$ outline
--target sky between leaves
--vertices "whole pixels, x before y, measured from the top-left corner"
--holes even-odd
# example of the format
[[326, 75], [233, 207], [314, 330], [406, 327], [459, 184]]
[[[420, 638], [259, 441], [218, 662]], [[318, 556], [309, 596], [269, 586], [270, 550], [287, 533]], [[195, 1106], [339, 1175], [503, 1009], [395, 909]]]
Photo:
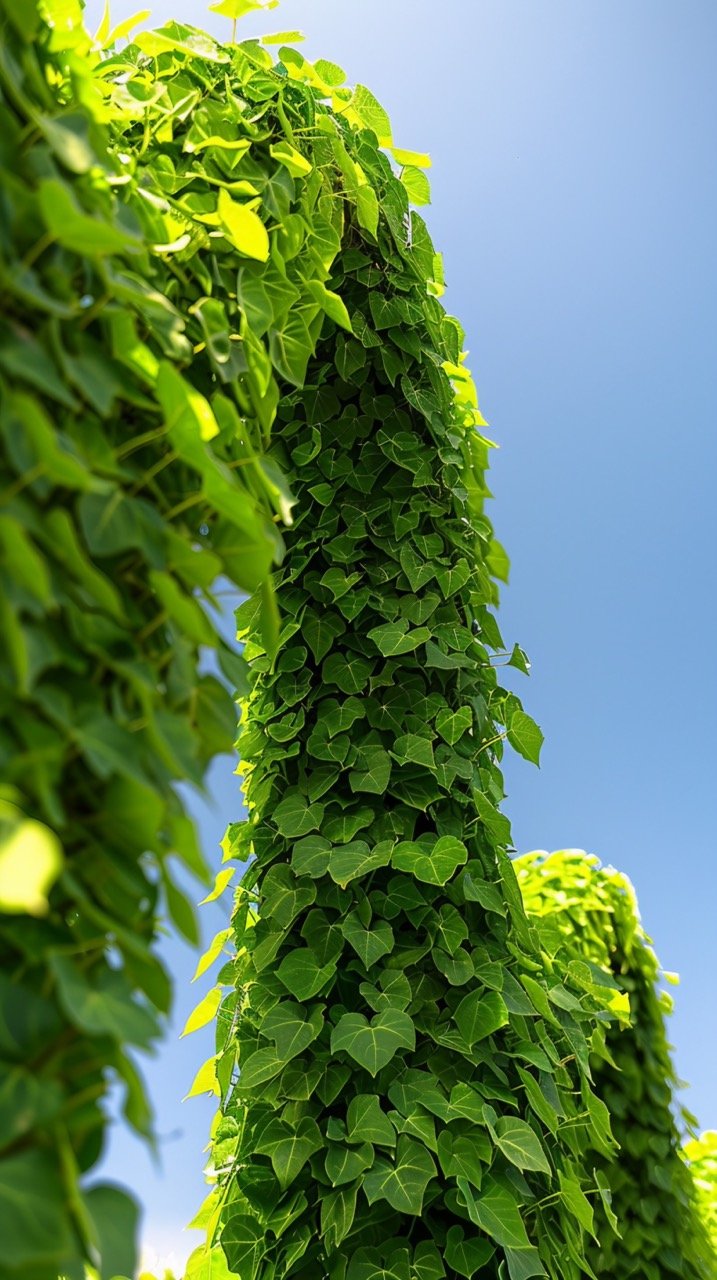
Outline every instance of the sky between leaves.
[[[712, 649], [716, 618], [713, 566], [717, 517], [712, 490], [717, 458], [712, 406], [715, 402], [717, 163], [711, 131], [717, 108], [717, 10], [710, 0], [546, 1], [503, 0], [284, 0], [278, 10], [242, 22], [240, 36], [301, 27], [307, 58], [328, 57], [373, 90], [392, 118], [399, 144], [432, 152], [430, 229], [445, 258], [448, 307], [465, 326], [483, 411], [502, 450], [493, 457], [494, 523], [512, 559], [511, 585], [505, 592], [500, 623], [507, 640], [519, 640], [534, 661], [530, 683], [517, 674], [519, 693], [547, 735], [539, 772], [517, 758], [506, 766], [509, 813], [518, 850], [583, 846], [632, 876], [645, 922], [665, 966], [682, 974], [672, 1026], [679, 1073], [693, 1085], [685, 1097], [704, 1127], [717, 1127], [714, 1063], [717, 1046], [714, 846], [717, 685]], [[177, 1041], [185, 1017], [202, 992], [188, 986], [195, 959], [180, 942], [166, 941], [164, 955], [177, 980], [177, 1011], [168, 1042], [148, 1070], [162, 1137], [159, 1169], [131, 1138], [117, 1131], [102, 1172], [133, 1187], [146, 1206], [144, 1237], [156, 1250], [182, 1261], [200, 1237], [181, 1231], [204, 1194], [200, 1167], [212, 1106], [201, 1101], [179, 1102], [212, 1044], [208, 1031]], [[196, 808], [210, 859], [241, 802], [231, 760], [220, 760], [213, 771], [213, 807]], [[152, 25], [173, 17], [228, 37], [230, 24], [207, 12], [203, 0], [154, 0]], [[207, 938], [221, 925], [228, 900], [202, 911]], [[140, 7], [139, 0], [115, 0], [111, 17], [118, 22]], [[88, 25], [99, 22], [103, 0], [87, 0]]]

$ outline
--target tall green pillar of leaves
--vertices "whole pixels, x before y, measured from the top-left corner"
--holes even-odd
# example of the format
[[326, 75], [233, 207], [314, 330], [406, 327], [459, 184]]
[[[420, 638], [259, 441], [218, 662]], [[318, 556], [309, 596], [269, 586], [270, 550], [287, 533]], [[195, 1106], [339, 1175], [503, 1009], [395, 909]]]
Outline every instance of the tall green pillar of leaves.
[[[610, 1112], [620, 1149], [617, 1160], [601, 1166], [611, 1189], [613, 1211], [619, 1224], [619, 1238], [608, 1233], [589, 1245], [588, 1260], [596, 1276], [620, 1280], [663, 1280], [672, 1276], [692, 1280], [710, 1280], [717, 1275], [717, 1256], [704, 1225], [710, 1214], [702, 1212], [696, 1181], [683, 1159], [681, 1147], [685, 1131], [692, 1133], [694, 1120], [674, 1097], [678, 1085], [667, 1037], [665, 1018], [672, 1000], [658, 985], [664, 974], [642, 926], [634, 890], [627, 877], [582, 852], [573, 850], [550, 854], [529, 854], [517, 860], [516, 868], [527, 911], [540, 922], [544, 946], [552, 954], [599, 967], [616, 980], [629, 998], [629, 1021], [607, 1033], [608, 1060], [596, 1063], [596, 1089]], [[690, 1158], [703, 1156], [703, 1149], [697, 1143], [689, 1144]]]
[[[199, 1077], [210, 1089], [214, 1068], [223, 1100], [214, 1135], [212, 1175], [217, 1184], [198, 1218], [209, 1238], [189, 1265], [192, 1277], [222, 1271], [221, 1251], [241, 1279], [438, 1280], [444, 1276], [581, 1277], [586, 1235], [609, 1231], [600, 1204], [607, 1184], [591, 1165], [613, 1151], [608, 1113], [590, 1084], [589, 1053], [600, 1054], [608, 1011], [601, 987], [584, 967], [563, 971], [543, 952], [526, 917], [510, 860], [500, 763], [505, 742], [536, 763], [543, 737], [515, 695], [500, 687], [496, 666], [506, 655], [494, 611], [507, 561], [484, 511], [489, 443], [463, 356], [464, 333], [440, 305], [441, 266], [423, 219], [409, 205], [426, 197], [425, 158], [396, 150], [386, 114], [367, 90], [337, 91], [342, 72], [282, 48], [279, 62], [241, 85], [249, 114], [271, 90], [281, 97], [294, 144], [313, 168], [333, 177], [342, 241], [329, 286], [340, 297], [298, 391], [287, 390], [279, 406], [273, 451], [297, 495], [297, 514], [274, 585], [283, 623], [277, 646], [268, 649], [260, 633], [257, 600], [242, 605], [237, 620], [252, 678], [238, 744], [250, 818], [227, 832], [226, 853], [250, 863], [238, 891], [233, 926], [237, 952], [221, 971], [216, 1060]], [[311, 86], [311, 103], [281, 89], [288, 82]], [[295, 350], [309, 351], [297, 323]], [[525, 656], [515, 648], [512, 665], [525, 668]], [[206, 963], [221, 952], [221, 934]], [[294, 226], [294, 204], [282, 221]]]

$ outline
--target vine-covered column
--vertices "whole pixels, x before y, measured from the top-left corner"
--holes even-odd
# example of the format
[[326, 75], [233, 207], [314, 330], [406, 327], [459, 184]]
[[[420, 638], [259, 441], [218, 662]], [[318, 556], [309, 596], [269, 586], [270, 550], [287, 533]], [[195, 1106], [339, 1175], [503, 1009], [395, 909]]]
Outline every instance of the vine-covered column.
[[551, 854], [529, 854], [517, 860], [516, 867], [528, 914], [540, 923], [547, 946], [549, 933], [572, 962], [587, 962], [601, 967], [620, 986], [626, 1006], [624, 1019], [607, 1034], [608, 1059], [595, 1063], [596, 1090], [609, 1109], [620, 1150], [617, 1161], [599, 1162], [611, 1189], [612, 1210], [619, 1224], [619, 1235], [605, 1234], [589, 1244], [588, 1260], [596, 1276], [617, 1280], [664, 1280], [665, 1275], [690, 1280], [713, 1280], [717, 1273], [717, 1255], [705, 1224], [698, 1186], [684, 1159], [680, 1145], [696, 1121], [677, 1100], [678, 1081], [667, 1037], [666, 1018], [672, 1007], [671, 997], [659, 984], [665, 975], [641, 923], [635, 892], [629, 878], [610, 867], [601, 867], [598, 858], [573, 849]]
[[234, 985], [220, 1009], [217, 1065], [224, 1114], [215, 1128], [214, 1171], [219, 1184], [200, 1217], [241, 1279], [330, 1276], [336, 1280], [486, 1275], [582, 1277], [585, 1234], [608, 1230], [598, 1204], [606, 1183], [584, 1173], [589, 1148], [609, 1157], [614, 1147], [607, 1112], [590, 1085], [589, 1049], [600, 1052], [603, 1032], [592, 1011], [603, 999], [588, 973], [557, 970], [536, 946], [511, 864], [500, 765], [504, 741], [537, 762], [542, 735], [516, 698], [498, 683], [496, 656], [505, 652], [493, 611], [506, 562], [484, 511], [488, 443], [462, 353], [464, 333], [438, 302], [440, 265], [426, 229], [371, 130], [353, 128], [339, 117], [302, 143], [320, 167], [359, 163], [379, 201], [380, 217], [373, 228], [360, 227], [351, 207], [331, 284], [346, 306], [352, 332], [326, 328], [301, 391], [281, 401], [277, 422], [278, 456], [291, 475], [298, 513], [276, 585], [283, 626], [277, 651], [265, 651], [253, 600], [239, 610], [238, 625], [253, 678], [238, 744], [250, 818], [229, 830], [227, 852], [251, 861], [238, 893], [234, 924], [237, 956], [221, 977]]

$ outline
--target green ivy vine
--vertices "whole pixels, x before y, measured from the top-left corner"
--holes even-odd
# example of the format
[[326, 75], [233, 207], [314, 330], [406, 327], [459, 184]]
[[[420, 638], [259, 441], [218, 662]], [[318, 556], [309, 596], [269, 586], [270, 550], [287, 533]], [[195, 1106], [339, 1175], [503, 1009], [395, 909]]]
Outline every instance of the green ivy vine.
[[[572, 961], [597, 966], [619, 983], [629, 1001], [629, 1020], [607, 1032], [608, 1058], [595, 1064], [596, 1089], [609, 1110], [620, 1149], [618, 1160], [601, 1166], [611, 1189], [612, 1209], [619, 1225], [619, 1236], [605, 1235], [589, 1247], [588, 1260], [595, 1275], [621, 1280], [631, 1277], [659, 1280], [671, 1275], [689, 1280], [710, 1280], [717, 1275], [717, 1254], [704, 1229], [710, 1213], [714, 1214], [714, 1199], [704, 1194], [705, 1211], [698, 1203], [694, 1181], [680, 1151], [684, 1133], [693, 1134], [694, 1119], [676, 1100], [677, 1080], [667, 1038], [665, 1018], [672, 1008], [671, 997], [659, 987], [660, 979], [677, 980], [662, 970], [641, 923], [634, 889], [626, 876], [579, 851], [529, 854], [514, 863], [528, 914], [539, 920], [543, 945], [556, 958], [565, 950]], [[704, 1159], [709, 1143], [700, 1146], [694, 1139], [687, 1147], [689, 1161]]]
[[[233, 63], [249, 112], [272, 93], [283, 102], [287, 130], [309, 169], [329, 175], [342, 209], [341, 245], [329, 284], [344, 309], [329, 319], [300, 389], [280, 400], [271, 451], [297, 494], [297, 513], [274, 584], [282, 620], [278, 643], [269, 649], [262, 636], [258, 597], [241, 606], [236, 621], [251, 675], [238, 745], [250, 819], [228, 830], [225, 854], [249, 864], [236, 895], [234, 951], [191, 1022], [206, 1021], [219, 1002], [216, 1057], [200, 1070], [196, 1088], [221, 1091], [221, 1112], [214, 1130], [213, 1190], [194, 1224], [207, 1228], [207, 1243], [190, 1259], [189, 1275], [240, 1274], [243, 1280], [325, 1276], [337, 1280], [439, 1280], [441, 1276], [582, 1277], [586, 1233], [609, 1231], [601, 1205], [609, 1190], [585, 1153], [610, 1157], [615, 1147], [606, 1108], [590, 1085], [589, 1054], [600, 1056], [610, 1010], [604, 987], [586, 968], [556, 969], [527, 920], [510, 858], [500, 765], [504, 741], [536, 763], [543, 737], [516, 696], [499, 686], [495, 658], [526, 670], [523, 651], [506, 652], [493, 612], [508, 562], [484, 512], [489, 443], [463, 356], [463, 332], [441, 307], [442, 268], [424, 222], [410, 204], [426, 195], [423, 159], [394, 149], [388, 116], [365, 89], [338, 91], [344, 73], [283, 47], [275, 64], [252, 44], [234, 50]], [[207, 966], [227, 948], [223, 931], [206, 955]], [[312, 178], [297, 176], [296, 199]]]

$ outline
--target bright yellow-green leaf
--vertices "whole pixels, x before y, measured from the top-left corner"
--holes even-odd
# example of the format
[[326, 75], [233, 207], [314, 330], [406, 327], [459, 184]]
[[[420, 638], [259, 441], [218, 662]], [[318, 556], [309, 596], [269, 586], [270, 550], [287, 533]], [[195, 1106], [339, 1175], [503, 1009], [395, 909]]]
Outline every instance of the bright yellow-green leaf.
[[231, 927], [218, 932], [215, 936], [207, 949], [199, 959], [192, 981], [193, 983], [208, 970], [221, 953], [232, 932]]
[[424, 172], [417, 167], [408, 165], [403, 168], [400, 179], [406, 190], [410, 200], [415, 206], [422, 206], [430, 203], [430, 184]]
[[105, 43], [105, 47], [112, 45], [121, 39], [127, 38], [134, 29], [151, 16], [151, 10], [147, 9], [143, 9], [119, 23], [110, 32]]
[[48, 909], [47, 894], [62, 869], [63, 858], [61, 845], [55, 834], [41, 822], [28, 818], [13, 805], [3, 801], [0, 805], [0, 912], [24, 912], [34, 915], [44, 915]]
[[204, 905], [219, 898], [233, 877], [236, 871], [236, 867], [225, 869], [218, 872], [215, 878], [214, 887], [206, 897], [202, 899], [199, 905]]
[[244, 255], [265, 263], [269, 255], [269, 240], [265, 226], [257, 214], [246, 205], [234, 201], [225, 189], [219, 191], [217, 210], [223, 231], [232, 244]]
[[213, 135], [194, 142], [185, 142], [183, 150], [188, 153], [196, 153], [211, 146], [243, 154], [250, 149], [250, 140], [243, 138], [227, 139], [217, 135]]
[[305, 41], [305, 34], [299, 30], [285, 31], [279, 32], [261, 37], [261, 43], [265, 45], [270, 45], [292, 43], [299, 43]]
[[362, 126], [371, 130], [376, 134], [380, 144], [389, 146], [392, 140], [390, 120], [387, 113], [370, 90], [361, 84], [357, 84], [350, 101], [351, 112], [355, 115]]
[[220, 1244], [209, 1250], [204, 1244], [195, 1249], [188, 1259], [184, 1273], [184, 1280], [235, 1280], [233, 1273], [229, 1269], [224, 1253]]
[[221, 0], [217, 3], [210, 5], [210, 10], [233, 21], [237, 20], [251, 12], [266, 11], [277, 7], [279, 0], [266, 0], [262, 2], [258, 0]]
[[207, 1093], [211, 1093], [218, 1096], [220, 1091], [216, 1076], [216, 1057], [212, 1056], [204, 1062], [197, 1072], [190, 1089], [185, 1096], [184, 1100]]
[[410, 166], [417, 167], [422, 169], [431, 167], [431, 156], [427, 153], [423, 153], [391, 146], [390, 150], [397, 164], [404, 166]]
[[207, 400], [184, 379], [173, 366], [166, 362], [162, 362], [157, 379], [157, 386], [160, 402], [164, 410], [170, 433], [176, 436], [175, 445], [183, 443], [186, 438], [199, 437], [204, 443], [214, 438], [220, 432], [215, 416]]
[[104, 47], [110, 32], [110, 7], [109, 0], [105, 0], [102, 18], [94, 36], [95, 43]]
[[220, 987], [213, 987], [202, 999], [189, 1016], [181, 1035], [183, 1037], [205, 1026], [214, 1019], [221, 1002], [222, 992]]
[[270, 153], [273, 158], [281, 162], [294, 177], [304, 177], [312, 171], [313, 166], [299, 151], [287, 142], [283, 141], [270, 146]]

